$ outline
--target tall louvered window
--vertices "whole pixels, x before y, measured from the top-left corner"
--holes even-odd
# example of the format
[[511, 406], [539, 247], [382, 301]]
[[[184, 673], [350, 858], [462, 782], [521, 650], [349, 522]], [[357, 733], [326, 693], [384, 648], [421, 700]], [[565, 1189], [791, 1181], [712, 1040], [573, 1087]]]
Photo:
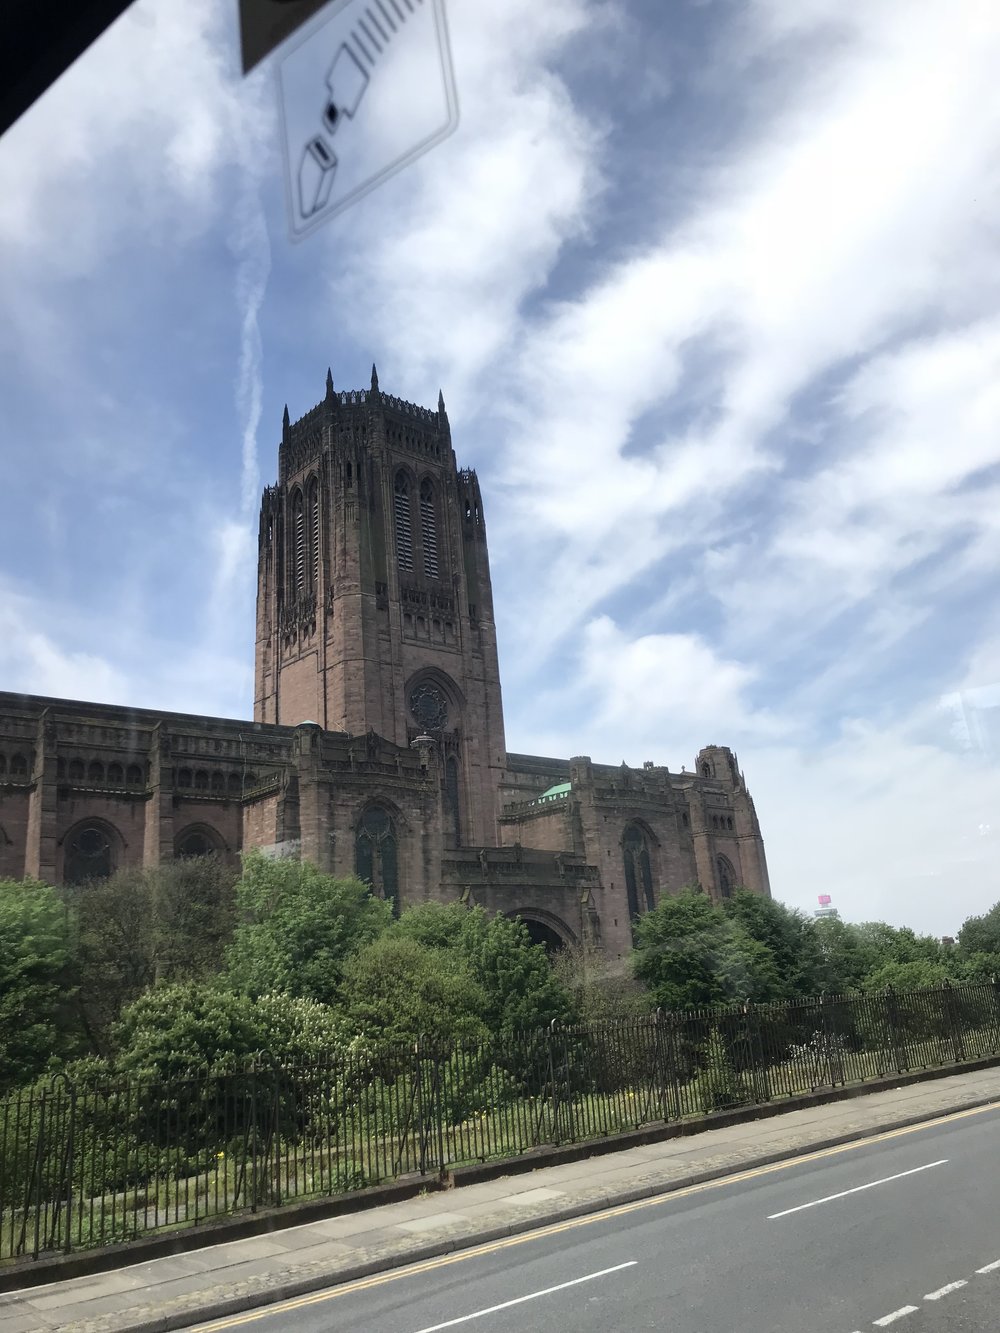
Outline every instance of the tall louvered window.
[[447, 803], [452, 822], [456, 847], [461, 843], [461, 832], [458, 765], [456, 758], [449, 757], [446, 764], [445, 775], [446, 780], [445, 784]]
[[429, 478], [424, 478], [420, 490], [420, 514], [424, 572], [428, 577], [437, 578], [439, 574], [436, 517], [433, 486]]
[[300, 491], [296, 491], [292, 504], [292, 521], [294, 589], [297, 594], [301, 594], [305, 589], [306, 567], [306, 528], [303, 498]]
[[397, 556], [400, 568], [405, 571], [413, 571], [413, 540], [410, 487], [408, 477], [401, 470], [396, 476], [394, 490], [394, 513]]
[[316, 590], [318, 583], [318, 574], [320, 563], [320, 515], [318, 482], [314, 477], [309, 488], [309, 523], [310, 535], [309, 558], [309, 586], [312, 591]]

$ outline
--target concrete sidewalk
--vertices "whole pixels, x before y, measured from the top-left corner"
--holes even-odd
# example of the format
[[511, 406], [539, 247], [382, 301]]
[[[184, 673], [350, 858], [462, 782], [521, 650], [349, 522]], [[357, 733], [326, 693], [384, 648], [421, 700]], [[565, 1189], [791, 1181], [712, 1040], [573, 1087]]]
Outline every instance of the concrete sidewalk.
[[157, 1333], [236, 1312], [593, 1211], [971, 1107], [1000, 1101], [1000, 1067], [922, 1082], [703, 1133], [483, 1182], [167, 1257], [0, 1296], [0, 1333], [38, 1333], [49, 1329], [72, 1333]]

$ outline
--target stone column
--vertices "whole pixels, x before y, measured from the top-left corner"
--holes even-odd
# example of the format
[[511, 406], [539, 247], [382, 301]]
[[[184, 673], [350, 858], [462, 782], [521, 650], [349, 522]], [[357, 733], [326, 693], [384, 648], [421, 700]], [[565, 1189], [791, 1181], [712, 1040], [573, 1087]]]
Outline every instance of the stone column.
[[29, 800], [25, 853], [25, 876], [52, 884], [56, 883], [57, 811], [58, 792], [57, 782], [56, 727], [49, 710], [45, 709], [40, 716], [36, 736], [31, 790]]
[[174, 854], [173, 769], [169, 734], [161, 721], [153, 727], [148, 759], [149, 771], [147, 783], [148, 791], [144, 825], [143, 866], [152, 868], [172, 859]]

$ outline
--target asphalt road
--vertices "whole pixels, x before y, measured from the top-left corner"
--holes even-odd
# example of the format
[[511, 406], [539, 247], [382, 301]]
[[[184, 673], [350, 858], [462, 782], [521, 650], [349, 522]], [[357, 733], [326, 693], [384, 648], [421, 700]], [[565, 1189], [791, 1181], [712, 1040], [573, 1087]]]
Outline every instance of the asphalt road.
[[214, 1323], [198, 1329], [251, 1329], [258, 1333], [433, 1333], [450, 1327], [471, 1333], [603, 1333], [652, 1329], [680, 1333], [837, 1333], [889, 1328], [895, 1333], [993, 1333], [1000, 1325], [1000, 1110], [990, 1109], [872, 1143], [832, 1151], [816, 1160], [785, 1165], [583, 1219]]

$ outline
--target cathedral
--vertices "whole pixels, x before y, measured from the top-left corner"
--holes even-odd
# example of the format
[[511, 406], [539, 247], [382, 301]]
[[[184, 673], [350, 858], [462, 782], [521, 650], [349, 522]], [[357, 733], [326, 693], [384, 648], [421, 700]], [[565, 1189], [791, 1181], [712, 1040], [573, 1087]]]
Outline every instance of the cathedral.
[[357, 874], [398, 910], [427, 900], [456, 901], [522, 917], [534, 939], [550, 948], [589, 942], [614, 959], [631, 949], [633, 920], [672, 891], [696, 883], [718, 901], [738, 887], [769, 895], [765, 853], [753, 802], [732, 750], [708, 744], [689, 773], [648, 761], [637, 768], [508, 752], [506, 746], [484, 508], [476, 472], [458, 467], [443, 397], [429, 410], [383, 392], [374, 369], [369, 390], [337, 391], [328, 371], [323, 399], [296, 422], [284, 411], [276, 484], [264, 490], [260, 511], [253, 721], [233, 720], [0, 692], [0, 877], [32, 876], [54, 884], [83, 882], [123, 867], [211, 853], [234, 859], [243, 848], [305, 858], [334, 875]]

